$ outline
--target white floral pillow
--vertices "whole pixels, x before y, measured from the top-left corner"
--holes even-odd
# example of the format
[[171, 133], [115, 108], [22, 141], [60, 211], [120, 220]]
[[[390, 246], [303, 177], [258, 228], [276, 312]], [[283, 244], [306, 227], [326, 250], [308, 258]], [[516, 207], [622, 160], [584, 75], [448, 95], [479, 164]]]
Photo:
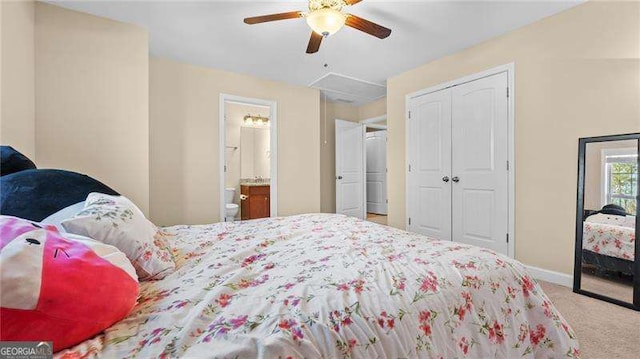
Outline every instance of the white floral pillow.
[[619, 226], [631, 228], [635, 228], [635, 221], [636, 217], [629, 215], [625, 216], [602, 214], [604, 213], [599, 213], [594, 215], [589, 216], [585, 221], [587, 222]]
[[124, 196], [115, 196], [98, 193], [91, 193], [87, 198], [83, 210], [70, 219], [62, 221], [62, 225], [67, 232], [92, 238], [99, 241], [116, 247], [126, 255], [136, 270], [138, 276], [141, 280], [160, 279], [171, 273], [175, 270], [175, 265], [169, 248], [156, 226], [147, 219], [139, 208]]

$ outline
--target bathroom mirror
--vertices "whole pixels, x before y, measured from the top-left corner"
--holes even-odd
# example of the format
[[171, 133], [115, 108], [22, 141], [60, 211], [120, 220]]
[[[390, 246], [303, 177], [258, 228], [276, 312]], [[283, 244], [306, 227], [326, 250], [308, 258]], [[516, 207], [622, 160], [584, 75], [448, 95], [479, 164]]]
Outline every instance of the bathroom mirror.
[[241, 143], [240, 147], [241, 155], [241, 178], [246, 181], [255, 180], [268, 180], [270, 173], [270, 134], [269, 128], [257, 127], [241, 127]]
[[640, 134], [620, 135], [583, 138], [579, 139], [578, 186], [574, 280], [574, 292], [579, 293], [638, 310], [640, 310], [640, 266], [636, 260], [640, 253], [640, 246], [635, 239], [638, 237], [638, 200], [639, 186], [638, 179]]

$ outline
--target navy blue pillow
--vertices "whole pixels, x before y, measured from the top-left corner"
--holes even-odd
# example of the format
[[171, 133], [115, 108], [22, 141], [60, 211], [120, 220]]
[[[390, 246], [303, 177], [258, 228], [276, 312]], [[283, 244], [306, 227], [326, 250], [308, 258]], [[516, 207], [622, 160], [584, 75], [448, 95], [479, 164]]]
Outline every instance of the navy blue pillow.
[[624, 208], [618, 205], [614, 204], [608, 204], [604, 206], [603, 207], [599, 212], [605, 214], [623, 216], [629, 215], [628, 214]]
[[55, 169], [30, 169], [0, 177], [0, 214], [14, 216], [34, 221], [41, 221], [52, 214], [71, 205], [85, 200], [89, 193], [98, 192], [113, 195], [120, 195], [106, 185], [88, 176], [73, 172]]
[[36, 165], [27, 157], [10, 146], [0, 146], [0, 176], [2, 176], [21, 171], [31, 169], [37, 169]]

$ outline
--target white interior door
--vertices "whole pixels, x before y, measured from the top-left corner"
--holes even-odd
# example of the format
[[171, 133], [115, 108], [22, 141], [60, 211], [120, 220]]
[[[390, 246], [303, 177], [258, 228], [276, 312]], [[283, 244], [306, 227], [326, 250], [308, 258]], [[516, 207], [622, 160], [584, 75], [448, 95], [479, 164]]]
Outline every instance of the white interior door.
[[454, 241], [485, 247], [504, 254], [508, 253], [507, 237], [508, 229], [508, 147], [508, 101], [507, 94], [508, 80], [506, 72], [453, 87], [452, 92], [452, 190], [453, 214], [452, 237]]
[[338, 213], [365, 219], [364, 193], [365, 188], [364, 177], [364, 128], [361, 124], [347, 121], [336, 120], [336, 213]]
[[408, 215], [407, 229], [419, 233], [443, 240], [451, 240], [451, 183], [450, 179], [451, 167], [451, 89], [446, 89], [412, 99], [409, 106], [410, 116], [407, 126], [408, 156], [408, 162], [409, 166], [407, 195]]
[[380, 130], [366, 133], [366, 192], [367, 212], [384, 215], [387, 214], [387, 158], [386, 152], [387, 130]]

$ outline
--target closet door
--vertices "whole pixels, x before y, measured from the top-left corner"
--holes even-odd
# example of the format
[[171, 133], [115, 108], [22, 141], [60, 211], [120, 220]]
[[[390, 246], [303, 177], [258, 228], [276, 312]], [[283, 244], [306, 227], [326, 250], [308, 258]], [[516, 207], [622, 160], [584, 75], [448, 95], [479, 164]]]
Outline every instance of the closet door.
[[508, 211], [508, 174], [507, 170], [508, 122], [507, 73], [502, 73], [457, 86], [452, 89], [452, 198], [453, 214], [452, 237], [454, 241], [466, 243], [488, 248], [507, 255]]
[[409, 105], [410, 117], [407, 124], [408, 159], [409, 166], [407, 195], [408, 219], [407, 230], [427, 235], [433, 238], [444, 240], [451, 240], [451, 183], [450, 179], [451, 167], [451, 89], [446, 89], [413, 99]]

